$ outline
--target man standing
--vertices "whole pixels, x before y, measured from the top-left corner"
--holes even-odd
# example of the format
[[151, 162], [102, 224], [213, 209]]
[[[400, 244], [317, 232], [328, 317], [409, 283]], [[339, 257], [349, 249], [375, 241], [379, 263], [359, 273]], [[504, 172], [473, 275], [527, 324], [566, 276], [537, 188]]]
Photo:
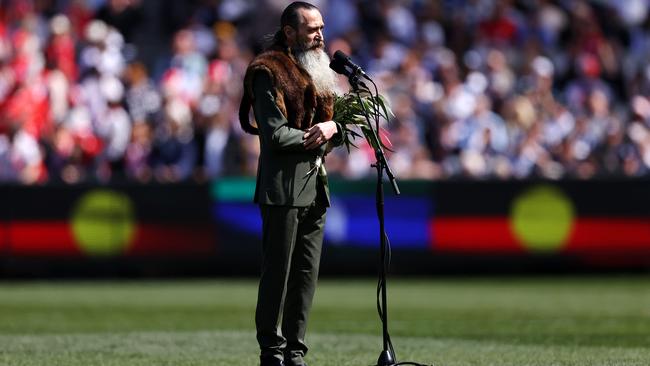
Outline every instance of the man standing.
[[[305, 366], [304, 357], [308, 349], [304, 340], [307, 322], [318, 277], [326, 209], [329, 205], [329, 192], [323, 160], [329, 146], [341, 145], [340, 126], [332, 121], [336, 77], [329, 67], [329, 58], [324, 50], [323, 21], [319, 10], [313, 5], [303, 2], [293, 2], [282, 12], [280, 29], [275, 35], [271, 47], [256, 57], [249, 66], [244, 81], [244, 94], [240, 108], [240, 121], [245, 131], [260, 135], [260, 153], [255, 196], [255, 202], [260, 205], [263, 227], [262, 247], [263, 259], [256, 314], [257, 339], [261, 350], [261, 366]], [[257, 128], [250, 125], [248, 115], [251, 105], [254, 112]]]

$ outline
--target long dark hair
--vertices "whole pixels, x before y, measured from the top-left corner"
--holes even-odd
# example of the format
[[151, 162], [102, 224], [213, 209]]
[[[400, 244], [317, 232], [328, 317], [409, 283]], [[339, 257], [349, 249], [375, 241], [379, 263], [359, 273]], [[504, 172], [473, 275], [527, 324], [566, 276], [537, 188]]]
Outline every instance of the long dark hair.
[[295, 1], [286, 7], [283, 12], [281, 16], [280, 23], [280, 27], [278, 31], [274, 34], [273, 39], [273, 43], [276, 45], [281, 45], [286, 46], [286, 38], [284, 32], [284, 27], [288, 25], [297, 30], [298, 30], [300, 19], [299, 17], [301, 9], [305, 9], [310, 10], [314, 9], [319, 10], [317, 7], [309, 3], [301, 1]]

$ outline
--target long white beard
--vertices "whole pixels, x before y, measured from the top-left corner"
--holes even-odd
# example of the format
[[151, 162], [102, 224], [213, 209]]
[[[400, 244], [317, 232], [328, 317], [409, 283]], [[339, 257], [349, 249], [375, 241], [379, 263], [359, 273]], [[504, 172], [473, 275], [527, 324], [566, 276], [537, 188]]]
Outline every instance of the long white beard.
[[337, 76], [329, 66], [330, 61], [329, 57], [321, 47], [303, 52], [298, 52], [296, 55], [297, 60], [300, 64], [310, 75], [314, 83], [316, 90], [319, 95], [335, 94], [337, 90]]

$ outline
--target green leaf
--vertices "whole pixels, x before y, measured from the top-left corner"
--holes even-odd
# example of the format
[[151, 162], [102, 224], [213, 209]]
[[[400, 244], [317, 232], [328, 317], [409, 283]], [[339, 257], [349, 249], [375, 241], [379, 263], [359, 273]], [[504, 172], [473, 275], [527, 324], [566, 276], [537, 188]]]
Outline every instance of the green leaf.
[[[372, 131], [364, 114], [367, 111], [373, 120], [376, 115], [390, 123], [390, 119], [395, 117], [385, 97], [381, 95], [377, 97], [372, 96], [369, 92], [364, 91], [360, 93], [360, 98], [354, 93], [349, 92], [343, 95], [337, 95], [334, 104], [334, 115], [333, 120], [344, 126], [343, 137], [344, 142], [349, 153], [351, 146], [358, 148], [352, 141], [358, 137], [364, 137], [370, 146], [376, 149], [380, 146], [385, 149], [392, 151], [389, 147], [384, 144], [380, 136], [376, 136]], [[355, 131], [355, 129], [361, 130], [361, 134]]]

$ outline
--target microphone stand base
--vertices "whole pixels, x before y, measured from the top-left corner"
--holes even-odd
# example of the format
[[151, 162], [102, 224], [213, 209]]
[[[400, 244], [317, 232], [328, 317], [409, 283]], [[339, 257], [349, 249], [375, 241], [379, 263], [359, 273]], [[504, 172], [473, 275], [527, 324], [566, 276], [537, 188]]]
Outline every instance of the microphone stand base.
[[378, 359], [377, 364], [376, 366], [391, 366], [395, 365], [395, 361], [393, 357], [388, 350], [383, 350], [385, 351], [382, 351]]

